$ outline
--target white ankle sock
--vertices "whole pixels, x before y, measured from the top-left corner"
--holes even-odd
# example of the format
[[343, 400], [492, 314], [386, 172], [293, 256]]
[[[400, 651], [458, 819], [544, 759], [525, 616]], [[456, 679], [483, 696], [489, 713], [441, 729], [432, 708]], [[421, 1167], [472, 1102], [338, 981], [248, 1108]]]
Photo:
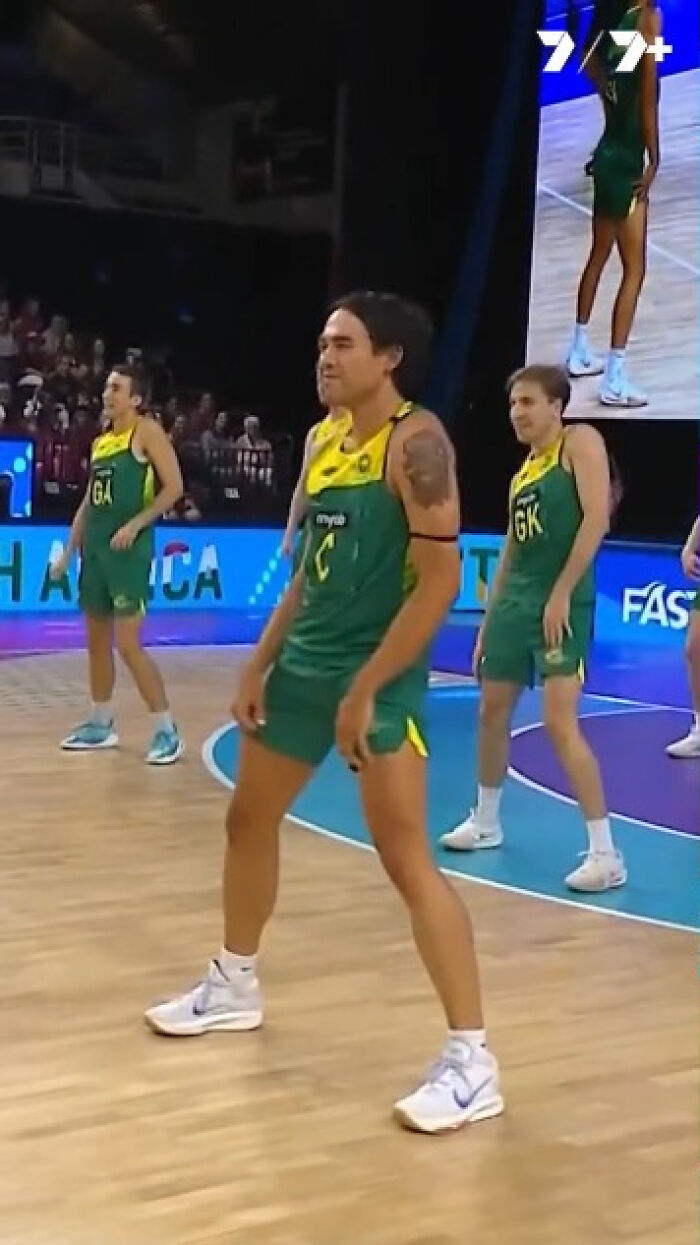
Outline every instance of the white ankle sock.
[[574, 335], [573, 346], [574, 350], [580, 353], [585, 353], [588, 346], [587, 325], [576, 323], [574, 331]]
[[589, 841], [589, 848], [592, 852], [604, 854], [612, 854], [615, 850], [611, 835], [609, 818], [606, 817], [598, 820], [586, 821]]
[[695, 734], [700, 734], [700, 711], [696, 711], [694, 714], [693, 725], [692, 729]]
[[606, 364], [606, 380], [611, 381], [616, 380], [620, 378], [624, 370], [625, 348], [611, 348], [609, 352]]
[[218, 963], [225, 977], [230, 981], [235, 981], [236, 977], [247, 976], [255, 973], [257, 957], [239, 955], [223, 947], [218, 955]]
[[486, 1048], [486, 1033], [484, 1029], [474, 1030], [456, 1030], [448, 1029], [449, 1040], [471, 1048], [482, 1049]]
[[105, 702], [91, 702], [90, 722], [96, 725], [105, 727], [110, 725], [113, 721], [113, 714], [111, 701]]
[[478, 785], [477, 812], [479, 820], [483, 825], [494, 826], [498, 823], [500, 801], [502, 792], [502, 788], [491, 788]]
[[169, 732], [174, 732], [174, 725], [170, 710], [152, 713], [152, 718], [154, 725], [154, 729]]

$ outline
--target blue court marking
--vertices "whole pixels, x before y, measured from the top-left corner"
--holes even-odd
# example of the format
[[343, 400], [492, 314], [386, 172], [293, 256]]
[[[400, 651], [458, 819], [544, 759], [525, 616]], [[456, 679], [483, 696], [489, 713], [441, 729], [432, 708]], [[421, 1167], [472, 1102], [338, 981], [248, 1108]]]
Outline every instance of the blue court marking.
[[[698, 840], [612, 814], [614, 836], [626, 859], [629, 876], [627, 886], [602, 895], [574, 895], [562, 883], [587, 843], [579, 809], [543, 788], [524, 783], [511, 773], [504, 789], [502, 816], [506, 839], [501, 849], [469, 853], [448, 852], [437, 844], [440, 835], [463, 819], [474, 798], [476, 782], [476, 741], [478, 710], [478, 688], [455, 684], [433, 687], [427, 699], [431, 761], [429, 769], [429, 829], [438, 865], [446, 872], [479, 883], [625, 918], [696, 931], [698, 923], [697, 881]], [[290, 812], [293, 819], [312, 830], [368, 849], [372, 846], [363, 821], [356, 781], [335, 752], [326, 760]], [[232, 724], [221, 728], [203, 745], [204, 763], [218, 781], [232, 788], [238, 751], [237, 729]], [[582, 698], [581, 712], [589, 715], [619, 713], [621, 736], [631, 703], [588, 694]], [[515, 732], [541, 723], [541, 694], [536, 691], [526, 693], [517, 709], [513, 724]]]

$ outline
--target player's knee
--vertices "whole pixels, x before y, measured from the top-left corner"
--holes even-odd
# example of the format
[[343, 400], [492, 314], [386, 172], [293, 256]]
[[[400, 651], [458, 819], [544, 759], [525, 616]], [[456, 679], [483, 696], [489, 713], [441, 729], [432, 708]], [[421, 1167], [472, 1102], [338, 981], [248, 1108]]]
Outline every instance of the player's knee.
[[131, 666], [141, 651], [141, 647], [138, 635], [132, 633], [126, 629], [117, 628], [116, 641], [117, 650], [121, 658], [127, 666]]
[[412, 851], [407, 840], [400, 827], [394, 826], [394, 833], [384, 841], [375, 843], [383, 867], [388, 877], [398, 892], [409, 904], [424, 882], [427, 872], [433, 873], [434, 865], [425, 851]]
[[225, 826], [227, 843], [232, 847], [239, 847], [244, 844], [257, 841], [264, 837], [264, 822], [260, 816], [260, 812], [251, 798], [243, 789], [237, 788], [227, 810]]
[[564, 748], [578, 739], [580, 735], [580, 730], [577, 715], [566, 706], [558, 704], [553, 704], [545, 706], [545, 727], [552, 742], [557, 749]]
[[479, 713], [480, 725], [485, 728], [507, 727], [511, 709], [510, 702], [496, 695], [492, 695], [484, 685], [479, 706]]
[[694, 627], [687, 636], [685, 649], [687, 662], [692, 668], [696, 669], [700, 668], [700, 629]]
[[646, 269], [646, 265], [643, 257], [626, 258], [622, 259], [623, 280], [634, 286], [641, 286], [644, 280]]

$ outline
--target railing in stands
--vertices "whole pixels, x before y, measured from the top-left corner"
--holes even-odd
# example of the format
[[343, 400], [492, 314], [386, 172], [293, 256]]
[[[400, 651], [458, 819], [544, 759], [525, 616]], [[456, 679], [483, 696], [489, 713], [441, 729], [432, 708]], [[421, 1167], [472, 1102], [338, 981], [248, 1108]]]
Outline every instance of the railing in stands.
[[109, 176], [154, 182], [167, 181], [165, 170], [161, 163], [125, 138], [90, 133], [73, 124], [48, 119], [0, 115], [0, 158], [27, 163], [33, 168], [45, 166], [68, 172], [78, 168], [95, 176]]

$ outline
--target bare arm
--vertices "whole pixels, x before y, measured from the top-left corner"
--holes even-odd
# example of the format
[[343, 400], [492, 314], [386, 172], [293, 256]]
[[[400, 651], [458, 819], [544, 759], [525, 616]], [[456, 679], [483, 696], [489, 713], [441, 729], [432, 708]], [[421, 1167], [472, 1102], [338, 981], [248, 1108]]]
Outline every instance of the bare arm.
[[415, 587], [405, 601], [376, 651], [359, 672], [355, 682], [372, 695], [416, 661], [429, 645], [459, 590], [461, 571], [458, 543], [460, 516], [454, 452], [443, 426], [435, 416], [422, 411], [397, 429], [391, 442], [387, 477], [401, 498], [409, 525], [410, 539], [409, 557], [417, 578]]
[[292, 579], [281, 600], [272, 613], [250, 659], [249, 666], [262, 675], [266, 674], [280, 652], [287, 633], [300, 607], [303, 587], [304, 574], [301, 569]]
[[587, 425], [579, 425], [568, 432], [564, 452], [569, 461], [576, 484], [582, 512], [582, 519], [568, 559], [554, 587], [554, 591], [569, 596], [592, 562], [609, 528], [610, 473], [607, 452], [602, 438], [596, 430]]
[[690, 531], [686, 540], [683, 552], [688, 555], [692, 555], [697, 554], [700, 550], [700, 515], [695, 521]]
[[65, 560], [68, 561], [82, 544], [85, 520], [85, 516], [89, 503], [89, 486], [74, 516], [70, 529], [68, 541], [64, 555]]
[[501, 590], [509, 568], [513, 551], [513, 538], [509, 527], [505, 540], [500, 552], [489, 591], [486, 607], [481, 625], [481, 631], [485, 626], [494, 602]]
[[[647, 154], [648, 164], [657, 170], [660, 160], [658, 114], [658, 68], [654, 56], [644, 55], [642, 59], [641, 74], [641, 91], [642, 131]], [[661, 15], [658, 9], [644, 11], [640, 31], [647, 44], [653, 44], [655, 39], [662, 33]]]
[[183, 494], [184, 490], [182, 475], [176, 453], [168, 437], [159, 424], [150, 419], [142, 421], [137, 432], [135, 447], [145, 455], [154, 468], [160, 484], [160, 490], [154, 500], [137, 515], [133, 522], [142, 530], [170, 511]]
[[285, 529], [285, 539], [292, 537], [300, 525], [308, 509], [308, 497], [306, 491], [306, 483], [309, 465], [313, 455], [313, 448], [314, 436], [317, 425], [314, 425], [308, 432], [305, 442], [301, 470], [292, 496]]

